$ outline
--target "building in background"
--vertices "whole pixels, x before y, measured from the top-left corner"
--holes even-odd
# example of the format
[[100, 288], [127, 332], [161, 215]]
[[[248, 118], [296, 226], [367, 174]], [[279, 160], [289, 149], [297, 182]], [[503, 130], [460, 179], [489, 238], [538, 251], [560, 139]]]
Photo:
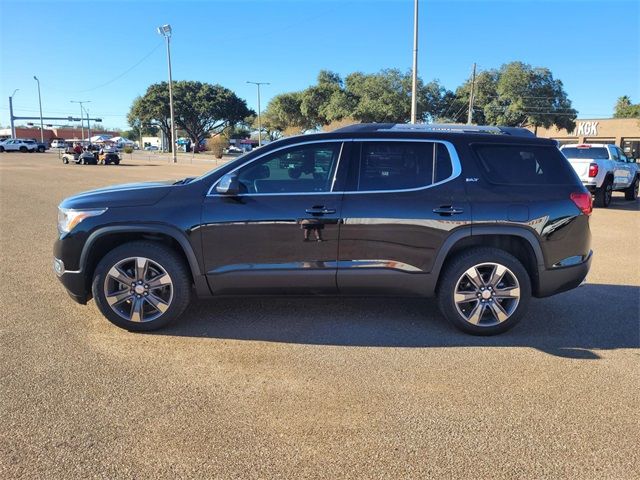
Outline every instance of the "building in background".
[[[61, 127], [57, 128], [47, 128], [43, 130], [44, 141], [50, 144], [52, 140], [59, 139], [72, 142], [82, 140], [82, 129], [73, 127]], [[35, 138], [39, 141], [40, 137], [40, 129], [36, 127], [31, 127], [15, 126], [16, 138], [27, 139]], [[116, 136], [120, 133], [115, 131], [96, 130], [92, 129], [90, 134], [93, 136], [101, 135]], [[11, 128], [0, 129], [0, 139], [11, 138]], [[85, 127], [84, 132], [85, 140], [88, 140], [88, 131]]]
[[584, 119], [576, 120], [576, 128], [571, 133], [563, 129], [559, 131], [555, 126], [549, 129], [538, 127], [536, 133], [537, 137], [550, 138], [557, 140], [560, 144], [591, 143], [614, 144], [621, 148], [627, 157], [636, 159], [640, 159], [640, 119], [627, 118], [623, 119], [619, 118], [613, 118], [609, 119]]

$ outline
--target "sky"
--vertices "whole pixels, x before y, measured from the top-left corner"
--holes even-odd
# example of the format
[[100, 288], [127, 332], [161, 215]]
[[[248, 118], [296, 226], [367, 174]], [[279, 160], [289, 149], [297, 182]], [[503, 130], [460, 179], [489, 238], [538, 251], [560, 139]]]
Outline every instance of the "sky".
[[[413, 0], [297, 0], [173, 1], [163, 0], [97, 1], [0, 1], [0, 125], [9, 126], [8, 98], [15, 89], [14, 115], [38, 116], [38, 92], [34, 74], [40, 78], [44, 116], [79, 116], [79, 106], [71, 100], [88, 100], [86, 107], [92, 117], [101, 117], [106, 127], [127, 128], [126, 115], [135, 97], [144, 93], [149, 84], [167, 80], [166, 48], [155, 28], [168, 22], [172, 25], [171, 51], [174, 80], [193, 80], [221, 84], [247, 100], [249, 108], [257, 109], [256, 88], [245, 81], [271, 82], [262, 88], [262, 108], [276, 94], [303, 89], [312, 84], [321, 68], [331, 70], [345, 76], [354, 71], [373, 73], [386, 68], [411, 69], [413, 38]], [[424, 81], [436, 79], [452, 91], [468, 77], [475, 61], [482, 71], [514, 60], [548, 68], [561, 80], [580, 118], [606, 118], [612, 116], [614, 103], [620, 95], [629, 95], [635, 103], [640, 102], [640, 0], [609, 1], [561, 0], [444, 1], [420, 0], [418, 73]]]

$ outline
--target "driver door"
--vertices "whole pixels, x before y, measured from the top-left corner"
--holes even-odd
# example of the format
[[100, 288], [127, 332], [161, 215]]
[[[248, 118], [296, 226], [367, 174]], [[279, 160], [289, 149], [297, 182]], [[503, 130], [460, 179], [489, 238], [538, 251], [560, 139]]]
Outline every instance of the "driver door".
[[311, 293], [325, 294], [337, 293], [336, 270], [338, 251], [338, 236], [342, 194], [332, 193], [343, 145], [341, 141], [301, 144], [282, 148], [251, 161], [236, 170], [241, 191], [236, 195], [218, 195], [214, 186], [204, 201], [202, 216], [203, 257], [209, 285], [214, 294]]

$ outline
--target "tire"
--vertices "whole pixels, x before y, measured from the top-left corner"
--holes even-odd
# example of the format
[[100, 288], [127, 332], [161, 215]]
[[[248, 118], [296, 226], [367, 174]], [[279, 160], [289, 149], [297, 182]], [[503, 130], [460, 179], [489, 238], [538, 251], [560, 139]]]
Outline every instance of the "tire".
[[68, 157], [64, 156], [63, 155], [62, 160], [63, 164], [69, 164], [69, 160]]
[[115, 165], [119, 165], [120, 164], [120, 160], [115, 160], [114, 163]]
[[632, 201], [637, 199], [639, 191], [640, 185], [640, 176], [637, 175], [632, 183], [628, 188], [624, 190], [625, 200]]
[[[164, 327], [179, 317], [190, 303], [192, 282], [190, 273], [183, 261], [174, 250], [159, 243], [144, 241], [136, 241], [119, 246], [105, 255], [96, 268], [92, 284], [93, 296], [100, 311], [108, 320], [117, 326], [132, 331], [151, 331]], [[141, 276], [142, 262], [146, 261], [145, 274]], [[153, 287], [154, 278], [159, 286]], [[119, 295], [107, 295], [112, 292]], [[135, 289], [131, 288], [136, 283]]]
[[41, 146], [39, 146], [37, 150], [40, 153], [44, 153], [45, 151], [45, 147]]
[[600, 188], [596, 189], [594, 203], [596, 207], [603, 208], [607, 208], [610, 204], [613, 191], [613, 187], [611, 178], [607, 177]]
[[26, 147], [23, 146], [19, 148], [19, 151], [22, 153], [27, 153], [28, 151], [27, 147]]
[[80, 158], [77, 163], [79, 163], [81, 165], [85, 165], [85, 161], [84, 158]]
[[[518, 259], [503, 250], [486, 247], [479, 247], [464, 251], [454, 257], [444, 270], [440, 280], [437, 292], [439, 307], [442, 313], [454, 326], [463, 331], [475, 335], [493, 335], [505, 332], [514, 326], [526, 311], [531, 297], [531, 281], [527, 271]], [[495, 281], [490, 280], [495, 275]], [[473, 277], [477, 283], [472, 282]]]
[[6, 152], [5, 151], [4, 147], [0, 146], [0, 153]]

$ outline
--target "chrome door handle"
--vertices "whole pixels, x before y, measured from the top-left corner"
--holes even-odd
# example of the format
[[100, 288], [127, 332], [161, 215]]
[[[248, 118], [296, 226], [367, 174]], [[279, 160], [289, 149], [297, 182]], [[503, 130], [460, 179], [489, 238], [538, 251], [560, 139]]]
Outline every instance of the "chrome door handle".
[[330, 209], [323, 207], [313, 207], [305, 210], [306, 214], [317, 215], [321, 215], [332, 214], [336, 213], [336, 209]]
[[441, 206], [437, 208], [433, 209], [433, 212], [440, 215], [447, 216], [448, 216], [456, 214], [460, 214], [464, 212], [464, 210], [460, 208], [455, 207], [448, 205], [450, 206]]

